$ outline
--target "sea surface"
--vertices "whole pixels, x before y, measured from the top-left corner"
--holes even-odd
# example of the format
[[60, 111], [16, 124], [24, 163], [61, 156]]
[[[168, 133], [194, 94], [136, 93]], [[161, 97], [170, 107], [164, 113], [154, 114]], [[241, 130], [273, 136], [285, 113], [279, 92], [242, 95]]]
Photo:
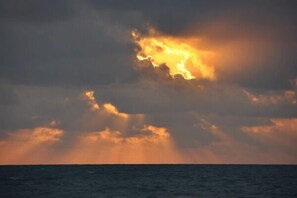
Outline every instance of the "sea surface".
[[183, 197], [224, 197], [228, 198], [237, 197], [270, 197], [297, 197], [297, 166], [290, 165], [37, 165], [31, 166], [0, 166], [0, 198], [21, 197], [29, 198], [56, 197], [69, 197], [73, 198], [78, 197]]

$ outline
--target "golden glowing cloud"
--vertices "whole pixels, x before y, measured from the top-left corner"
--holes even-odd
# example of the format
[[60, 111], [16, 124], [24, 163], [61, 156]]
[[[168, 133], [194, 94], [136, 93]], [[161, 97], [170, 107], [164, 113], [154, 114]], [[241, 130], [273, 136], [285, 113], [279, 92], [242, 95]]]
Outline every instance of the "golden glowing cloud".
[[186, 79], [204, 79], [215, 80], [215, 71], [213, 66], [208, 64], [210, 60], [213, 53], [199, 50], [192, 46], [190, 40], [171, 37], [169, 36], [164, 36], [158, 33], [154, 29], [150, 29], [149, 34], [144, 36], [145, 35], [141, 35], [136, 31], [132, 31], [132, 36], [135, 43], [140, 46], [141, 49], [137, 52], [136, 56], [139, 61], [146, 60], [151, 62], [154, 67], [158, 67], [162, 64], [166, 64], [170, 69], [170, 75], [174, 77], [177, 74], [181, 75]]
[[124, 113], [120, 113], [116, 107], [110, 103], [105, 103], [103, 106], [105, 110], [112, 114], [125, 118], [128, 118], [129, 115]]
[[[99, 111], [99, 104], [98, 104], [94, 95], [94, 91], [87, 91], [83, 93], [83, 95], [88, 102], [91, 111]], [[104, 107], [100, 110], [107, 112], [109, 114], [115, 115], [120, 117], [123, 118], [128, 118], [129, 116], [128, 114], [122, 113], [118, 111], [118, 110], [113, 104], [109, 103], [104, 103], [102, 106]]]
[[87, 91], [84, 93], [85, 97], [87, 97], [88, 102], [91, 108], [91, 110], [92, 110], [94, 111], [99, 109], [99, 107], [98, 103], [97, 103], [95, 98], [94, 95], [94, 91]]

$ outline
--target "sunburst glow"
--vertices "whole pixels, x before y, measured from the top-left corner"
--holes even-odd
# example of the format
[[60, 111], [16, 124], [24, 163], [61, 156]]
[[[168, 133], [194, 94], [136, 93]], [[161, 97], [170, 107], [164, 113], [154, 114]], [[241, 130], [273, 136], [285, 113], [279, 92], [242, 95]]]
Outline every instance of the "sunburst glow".
[[149, 34], [145, 36], [136, 31], [132, 31], [132, 36], [135, 43], [140, 46], [140, 50], [137, 51], [136, 56], [139, 61], [147, 60], [151, 62], [154, 67], [158, 67], [162, 64], [166, 64], [170, 70], [170, 75], [174, 77], [176, 75], [182, 75], [186, 80], [195, 79], [204, 79], [215, 80], [215, 71], [213, 66], [205, 63], [209, 63], [212, 56], [214, 52], [205, 51], [201, 51], [192, 46], [190, 40], [183, 39], [160, 35], [155, 29], [150, 29]]

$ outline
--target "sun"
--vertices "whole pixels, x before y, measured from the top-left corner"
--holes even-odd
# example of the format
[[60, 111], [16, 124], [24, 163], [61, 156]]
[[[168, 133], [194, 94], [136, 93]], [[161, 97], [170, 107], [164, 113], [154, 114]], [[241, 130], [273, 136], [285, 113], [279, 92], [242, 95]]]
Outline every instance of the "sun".
[[131, 33], [133, 40], [140, 48], [136, 53], [136, 58], [140, 61], [146, 60], [151, 62], [154, 67], [158, 67], [162, 64], [166, 64], [170, 70], [170, 75], [174, 78], [175, 75], [182, 75], [185, 79], [189, 80], [194, 79], [203, 79], [214, 80], [216, 79], [214, 67], [215, 66], [209, 65], [211, 57], [213, 56], [213, 52], [207, 51], [202, 51], [195, 48], [190, 39], [184, 39], [167, 36], [160, 34], [156, 30], [151, 28], [148, 32], [150, 32], [146, 35], [141, 35], [136, 29]]

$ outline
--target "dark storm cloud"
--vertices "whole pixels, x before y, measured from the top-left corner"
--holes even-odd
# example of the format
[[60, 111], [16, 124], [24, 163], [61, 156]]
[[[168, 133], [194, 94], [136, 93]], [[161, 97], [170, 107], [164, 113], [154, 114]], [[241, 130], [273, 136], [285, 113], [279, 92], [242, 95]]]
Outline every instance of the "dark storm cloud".
[[0, 85], [0, 105], [11, 105], [19, 103], [18, 98], [12, 87], [4, 85]]
[[[130, 42], [130, 30], [121, 25], [108, 20], [109, 16], [81, 8], [81, 10], [71, 17], [56, 17], [54, 12], [47, 10], [57, 6], [58, 12], [61, 7], [57, 2], [61, 1], [46, 2], [44, 3], [52, 5], [48, 7], [41, 7], [41, 1], [30, 1], [25, 9], [24, 13], [20, 13], [13, 9], [9, 9], [12, 3], [2, 2], [6, 14], [2, 14], [0, 23], [1, 27], [0, 32], [0, 36], [1, 44], [0, 48], [1, 66], [0, 78], [12, 83], [19, 84], [46, 85], [90, 85], [105, 84], [115, 82], [132, 81], [136, 79], [136, 74], [132, 66], [134, 61], [132, 56], [134, 47]], [[71, 9], [71, 4], [64, 2], [66, 9]], [[39, 16], [39, 13], [49, 12], [47, 16]], [[31, 13], [29, 8], [40, 11]], [[35, 23], [38, 19], [43, 20]], [[10, 15], [16, 18], [9, 18]]]
[[34, 86], [10, 86], [8, 90], [0, 92], [1, 97], [5, 97], [5, 93], [13, 91], [14, 95], [12, 97], [17, 98], [17, 102], [12, 104], [0, 105], [1, 110], [0, 115], [0, 130], [4, 130], [4, 132], [16, 130], [24, 128], [34, 128], [40, 126], [48, 126], [51, 121], [55, 120], [59, 120], [63, 121], [64, 127], [69, 128], [68, 125], [72, 125], [73, 127], [77, 127], [77, 125], [73, 125], [73, 120], [77, 120], [81, 117], [83, 113], [83, 109], [87, 109], [87, 105], [78, 100], [79, 95], [81, 90], [71, 89], [61, 89], [53, 87], [42, 88]]
[[38, 22], [40, 23], [60, 20], [67, 17], [71, 16], [73, 13], [73, 8], [71, 5], [71, 1], [65, 0], [61, 1], [55, 0], [45, 0], [41, 1], [37, 0], [29, 0], [25, 1], [15, 0], [2, 0], [0, 3], [0, 18], [5, 19], [14, 20], [18, 20], [26, 22]]
[[296, 24], [293, 18], [296, 17], [294, 6], [296, 6], [295, 0], [284, 1], [256, 0], [241, 2], [243, 1], [229, 0], [225, 1], [209, 0], [198, 1], [194, 0], [163, 0], [141, 1], [133, 0], [128, 3], [115, 0], [107, 1], [100, 1], [90, 0], [90, 2], [100, 10], [133, 11], [142, 12], [151, 23], [156, 26], [158, 30], [171, 34], [175, 34], [182, 33], [190, 27], [194, 25], [198, 28], [210, 22], [226, 19], [237, 21], [239, 23], [244, 22], [241, 27], [252, 25], [257, 26], [261, 23], [267, 23], [270, 25], [279, 25], [285, 21]]

